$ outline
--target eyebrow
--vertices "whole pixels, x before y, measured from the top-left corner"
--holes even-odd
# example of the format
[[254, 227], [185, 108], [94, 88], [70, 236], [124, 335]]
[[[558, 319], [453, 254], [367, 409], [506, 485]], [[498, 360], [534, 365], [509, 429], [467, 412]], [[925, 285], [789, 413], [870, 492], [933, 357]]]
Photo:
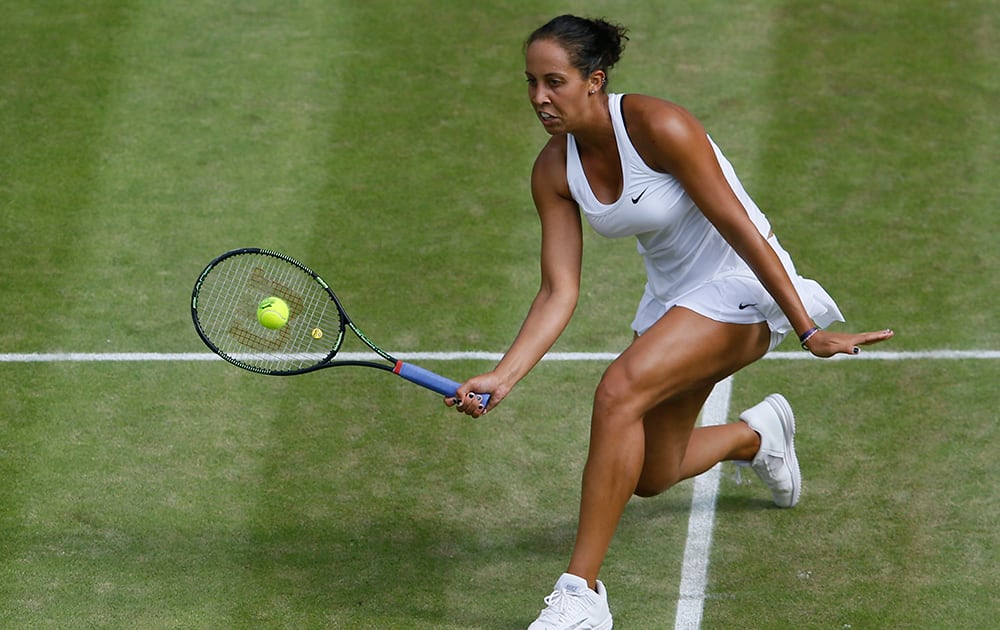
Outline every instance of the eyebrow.
[[[542, 78], [564, 78], [568, 75], [560, 72], [548, 72], [550, 73], [543, 74]], [[525, 70], [524, 74], [529, 77], [533, 78], [537, 78], [529, 72]]]

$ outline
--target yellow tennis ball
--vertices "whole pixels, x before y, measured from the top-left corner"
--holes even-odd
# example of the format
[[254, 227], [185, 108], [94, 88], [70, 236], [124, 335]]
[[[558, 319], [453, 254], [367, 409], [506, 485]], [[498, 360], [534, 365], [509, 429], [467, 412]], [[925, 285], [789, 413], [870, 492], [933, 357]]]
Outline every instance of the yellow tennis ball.
[[276, 330], [281, 328], [287, 324], [289, 313], [289, 308], [286, 302], [280, 298], [271, 296], [260, 302], [257, 309], [257, 318], [260, 324], [269, 329]]

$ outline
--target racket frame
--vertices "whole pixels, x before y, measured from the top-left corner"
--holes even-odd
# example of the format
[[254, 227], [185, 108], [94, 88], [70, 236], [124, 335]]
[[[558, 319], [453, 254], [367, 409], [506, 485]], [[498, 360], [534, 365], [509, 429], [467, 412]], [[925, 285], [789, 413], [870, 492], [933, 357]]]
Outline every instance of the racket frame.
[[[421, 367], [400, 360], [378, 346], [365, 335], [349, 316], [336, 294], [325, 280], [309, 267], [282, 253], [264, 248], [245, 247], [228, 251], [214, 258], [199, 275], [192, 290], [191, 307], [192, 319], [198, 335], [208, 348], [227, 361], [249, 371], [270, 376], [288, 376], [308, 373], [331, 367], [346, 366], [368, 367], [391, 372], [409, 381], [448, 397], [455, 397], [460, 384]], [[220, 349], [203, 329], [198, 308], [199, 297], [202, 286], [213, 270], [226, 260], [242, 255], [256, 255], [274, 257], [295, 267], [306, 274], [321, 287], [336, 307], [339, 319], [337, 337], [329, 352], [315, 363], [293, 369], [273, 370], [241, 361], [236, 357]], [[391, 364], [362, 360], [334, 360], [343, 342], [348, 327], [364, 344], [380, 357]], [[481, 394], [483, 409], [488, 405], [489, 394]]]

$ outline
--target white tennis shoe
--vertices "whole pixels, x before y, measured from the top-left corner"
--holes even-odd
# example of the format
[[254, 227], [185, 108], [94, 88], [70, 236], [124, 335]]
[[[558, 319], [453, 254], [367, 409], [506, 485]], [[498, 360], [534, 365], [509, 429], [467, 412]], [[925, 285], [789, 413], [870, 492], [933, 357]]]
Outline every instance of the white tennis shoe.
[[553, 592], [544, 599], [546, 606], [535, 621], [529, 626], [527, 630], [609, 630], [614, 626], [608, 604], [606, 589], [601, 581], [596, 582], [596, 592], [590, 589], [585, 579], [565, 572], [556, 582]]
[[781, 394], [771, 394], [761, 402], [742, 413], [739, 417], [760, 435], [761, 445], [758, 452], [750, 463], [751, 467], [770, 490], [775, 504], [784, 508], [794, 507], [799, 500], [802, 484], [799, 466], [794, 448], [795, 421], [791, 406]]

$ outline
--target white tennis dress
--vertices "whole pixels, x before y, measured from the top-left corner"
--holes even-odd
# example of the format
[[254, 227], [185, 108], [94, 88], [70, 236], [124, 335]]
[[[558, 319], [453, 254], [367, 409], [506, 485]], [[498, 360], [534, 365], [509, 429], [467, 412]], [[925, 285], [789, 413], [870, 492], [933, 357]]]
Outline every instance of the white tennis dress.
[[[641, 335], [673, 306], [680, 305], [718, 321], [747, 324], [766, 321], [772, 332], [771, 348], [777, 345], [792, 328], [787, 318], [749, 267], [696, 206], [677, 179], [648, 167], [633, 146], [626, 131], [621, 108], [622, 94], [609, 94], [609, 105], [621, 161], [623, 189], [620, 199], [606, 205], [596, 198], [586, 178], [573, 135], [567, 137], [567, 179], [572, 196], [595, 231], [608, 238], [635, 236], [646, 267], [647, 283], [632, 326]], [[844, 319], [832, 297], [816, 282], [799, 276], [790, 257], [773, 235], [767, 239], [784, 265], [807, 311], [819, 327]], [[726, 179], [760, 233], [766, 236], [772, 232], [767, 218], [746, 192], [731, 165], [714, 142], [709, 138]]]

